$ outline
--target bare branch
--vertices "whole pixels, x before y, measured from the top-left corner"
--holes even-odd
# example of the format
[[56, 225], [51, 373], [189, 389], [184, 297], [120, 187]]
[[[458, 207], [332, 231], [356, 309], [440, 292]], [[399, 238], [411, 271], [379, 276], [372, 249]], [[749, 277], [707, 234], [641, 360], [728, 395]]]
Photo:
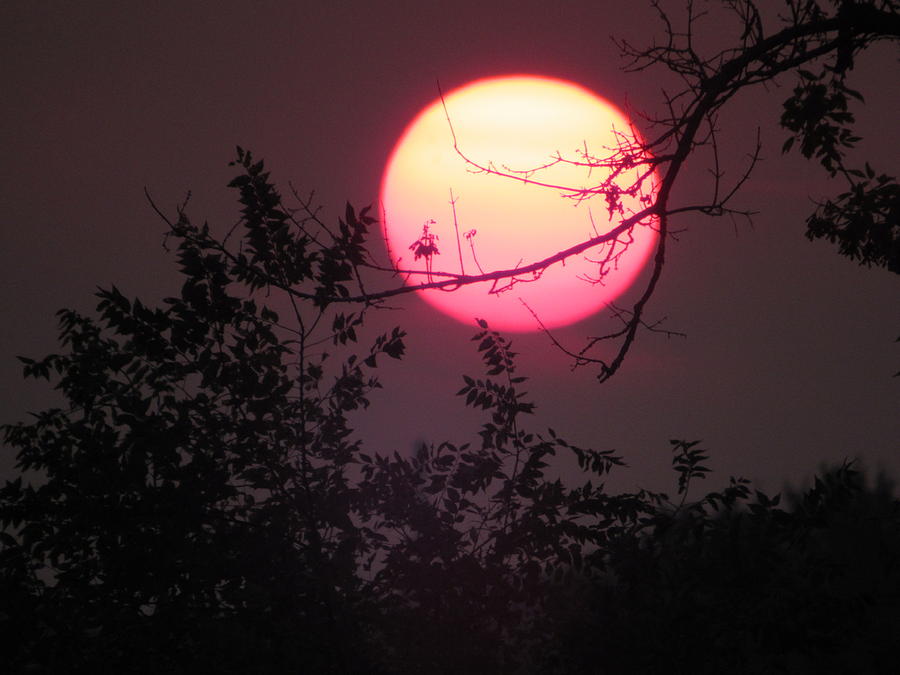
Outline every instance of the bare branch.
[[[759, 84], [764, 86], [800, 69], [820, 66], [837, 94], [856, 95], [841, 84], [855, 53], [880, 40], [900, 38], [900, 17], [895, 0], [841, 1], [830, 13], [813, 0], [788, 0], [774, 32], [768, 32], [757, 4], [751, 0], [726, 0], [702, 5], [688, 0], [680, 23], [658, 1], [652, 2], [663, 28], [664, 37], [641, 49], [624, 41], [617, 43], [628, 62], [625, 70], [640, 73], [659, 66], [676, 75], [683, 84], [678, 91], [663, 91], [659, 112], [634, 115], [653, 132], [645, 137], [636, 127], [614, 130], [613, 147], [591, 148], [586, 143], [569, 158], [558, 152], [537, 166], [515, 167], [474, 160], [461, 145], [439, 83], [437, 87], [454, 149], [472, 173], [490, 175], [559, 193], [560, 197], [579, 202], [596, 199], [618, 224], [602, 233], [588, 210], [593, 235], [538, 260], [503, 269], [483, 269], [476, 254], [474, 227], [462, 233], [472, 252], [478, 274], [466, 274], [456, 204], [460, 196], [449, 190], [460, 270], [435, 269], [432, 257], [437, 251], [434, 235], [426, 230], [413, 247], [414, 257], [425, 257], [425, 270], [411, 268], [388, 250], [392, 263], [378, 264], [368, 253], [351, 262], [354, 292], [344, 287], [329, 295], [292, 286], [286, 279], [256, 267], [252, 273], [269, 285], [281, 288], [293, 298], [324, 304], [355, 303], [381, 306], [386, 299], [418, 291], [449, 291], [480, 283], [487, 293], [505, 293], [519, 283], [536, 282], [547, 269], [579, 255], [596, 265], [596, 274], [583, 276], [586, 283], [603, 284], [607, 274], [616, 268], [634, 240], [634, 227], [653, 227], [659, 234], [650, 274], [635, 303], [628, 309], [610, 306], [619, 328], [589, 339], [580, 351], [562, 346], [531, 308], [527, 308], [554, 345], [573, 359], [573, 366], [597, 365], [601, 382], [619, 370], [640, 329], [679, 336], [644, 318], [664, 269], [672, 216], [691, 214], [752, 218], [753, 211], [732, 204], [758, 164], [762, 149], [759, 130], [736, 179], [727, 174], [721, 153], [718, 116], [735, 95]], [[290, 224], [321, 251], [336, 255], [346, 243], [347, 234], [325, 226], [309, 198], [302, 198], [291, 188], [300, 208], [288, 210]], [[699, 164], [700, 174], [709, 176], [708, 194], [695, 203], [676, 203], [672, 196], [687, 165]], [[844, 164], [841, 144], [852, 145], [850, 133], [841, 136], [822, 164], [848, 181], [853, 192], [876, 178]], [[549, 178], [552, 168], [562, 165], [584, 169], [593, 185], [564, 185]], [[701, 30], [704, 19], [715, 24], [717, 31], [734, 30], [729, 45], [707, 49]], [[205, 243], [237, 266], [250, 265], [247, 257], [226, 247], [227, 240], [220, 244]], [[403, 284], [372, 289], [362, 282], [373, 274], [388, 274]], [[892, 191], [879, 176], [877, 205], [887, 214]], [[179, 226], [161, 213], [147, 194], [148, 201], [174, 232]], [[730, 23], [712, 11], [722, 10]], [[598, 349], [608, 349], [610, 354], [596, 355]]]

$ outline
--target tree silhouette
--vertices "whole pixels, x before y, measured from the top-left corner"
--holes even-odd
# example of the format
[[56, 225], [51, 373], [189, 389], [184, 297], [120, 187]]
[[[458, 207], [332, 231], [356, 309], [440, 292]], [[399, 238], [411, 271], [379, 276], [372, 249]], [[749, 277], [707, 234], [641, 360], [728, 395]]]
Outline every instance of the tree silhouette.
[[[126, 298], [115, 288], [99, 291], [98, 320], [60, 311], [61, 342], [69, 352], [25, 363], [25, 375], [56, 378], [69, 407], [42, 412], [33, 423], [4, 427], [5, 441], [19, 450], [18, 467], [39, 477], [34, 484], [17, 479], [2, 491], [2, 519], [17, 535], [6, 535], [4, 556], [17, 564], [16, 588], [29, 587], [41, 611], [26, 634], [25, 651], [51, 671], [97, 669], [186, 672], [201, 667], [229, 673], [258, 665], [261, 650], [272, 667], [326, 669], [362, 653], [345, 649], [355, 630], [343, 607], [357, 590], [355, 558], [367, 543], [348, 519], [348, 491], [341, 490], [353, 453], [343, 412], [366, 404], [366, 395], [378, 383], [352, 360], [322, 392], [324, 354], [313, 357], [305, 351], [311, 333], [305, 322], [323, 317], [297, 309], [295, 326], [285, 327], [272, 309], [256, 303], [250, 290], [261, 287], [253, 271], [299, 284], [317, 276], [337, 290], [348, 266], [336, 256], [307, 252], [308, 237], [289, 236], [276, 194], [248, 153], [239, 153], [245, 172], [232, 184], [241, 190], [244, 220], [242, 262], [233, 264], [201, 244], [209, 228], [193, 226], [182, 211], [171, 229], [184, 282], [180, 295], [156, 309]], [[401, 331], [378, 338], [365, 359], [403, 353]], [[335, 339], [345, 339], [355, 323], [337, 316]], [[349, 227], [366, 227], [348, 208]]]
[[565, 634], [565, 667], [559, 672], [588, 672], [604, 663], [612, 672], [757, 673], [890, 673], [896, 660], [896, 638], [900, 625], [896, 612], [900, 600], [897, 567], [900, 556], [900, 505], [884, 481], [870, 489], [850, 463], [823, 471], [809, 490], [795, 495], [791, 510], [779, 509], [779, 500], [756, 490], [751, 501], [749, 485], [733, 478], [727, 490], [711, 493], [684, 508], [659, 512], [653, 527], [640, 537], [624, 541], [611, 553], [610, 566], [618, 572], [614, 582], [594, 583]]
[[[573, 256], [584, 256], [598, 264], [595, 279], [601, 281], [628, 247], [634, 227], [654, 227], [659, 233], [651, 273], [642, 292], [630, 308], [613, 308], [619, 329], [591, 339], [577, 351], [556, 343], [579, 366], [596, 366], [600, 382], [618, 372], [640, 330], [660, 331], [659, 321], [647, 321], [647, 311], [665, 266], [673, 216], [751, 217], [754, 212], [734, 205], [735, 199], [751, 175], [762, 150], [758, 134], [745, 169], [737, 176], [726, 175], [720, 154], [718, 120], [737, 95], [794, 77], [795, 87], [784, 103], [779, 125], [788, 133], [782, 152], [798, 149], [805, 158], [817, 161], [829, 175], [845, 181], [845, 191], [819, 205], [807, 220], [807, 237], [827, 239], [837, 245], [839, 253], [868, 266], [879, 266], [900, 274], [900, 195], [895, 178], [865, 163], [853, 164], [848, 155], [858, 141], [851, 103], [864, 97], [849, 85], [857, 54], [878, 43], [900, 40], [900, 10], [895, 0], [788, 0], [774, 18], [752, 0], [723, 0], [698, 8], [689, 0], [680, 22], [655, 1], [665, 38], [647, 47], [618, 43], [632, 73], [652, 72], [660, 68], [676, 75], [682, 84], [679, 90], [665, 93], [660, 111], [640, 115], [646, 132], [618, 130], [616, 148], [585, 150], [570, 158], [557, 153], [540, 166], [515, 170], [490, 162], [475, 162], [454, 135], [454, 148], [473, 172], [496, 175], [560, 193], [561, 197], [579, 201], [600, 199], [614, 221], [609, 230], [511, 269], [483, 270], [474, 275], [439, 266], [432, 231], [412, 247], [423, 266], [402, 269], [376, 260], [371, 250], [351, 262], [355, 275], [369, 272], [406, 277], [406, 285], [385, 287], [374, 283], [355, 292], [325, 293], [329, 302], [375, 305], [391, 297], [420, 290], [450, 289], [481, 283], [489, 294], [502, 292]], [[696, 203], [679, 203], [672, 194], [688, 174], [694, 184], [704, 174], [711, 175], [706, 198]], [[542, 180], [546, 172], [561, 163], [583, 168], [587, 185], [561, 185]], [[639, 210], [624, 209], [624, 196], [637, 200]], [[727, 46], [704, 49], [704, 44], [720, 45], [722, 36], [731, 36]], [[301, 207], [311, 210], [310, 201], [300, 199]], [[473, 247], [472, 231], [464, 235]], [[594, 175], [604, 178], [591, 185]], [[704, 31], [717, 37], [709, 41]]]
[[[347, 293], [371, 218], [350, 208], [334, 230], [286, 212], [262, 162], [238, 149], [241, 237], [233, 252], [180, 209], [168, 232], [184, 281], [180, 294], [156, 308], [126, 297], [115, 287], [99, 291], [96, 320], [65, 309], [59, 313], [62, 352], [39, 360], [23, 358], [25, 375], [54, 380], [67, 405], [39, 413], [32, 422], [3, 426], [4, 441], [16, 449], [20, 476], [0, 490], [4, 604], [0, 617], [17, 638], [7, 661], [22, 669], [68, 670], [261, 672], [305, 668], [318, 672], [476, 672], [511, 669], [539, 644], [548, 589], [590, 562], [608, 539], [637, 526], [651, 508], [646, 494], [608, 495], [598, 483], [571, 488], [544, 476], [548, 458], [562, 452], [597, 479], [622, 461], [614, 453], [572, 447], [552, 431], [545, 437], [525, 431], [522, 419], [534, 406], [525, 400], [509, 342], [483, 324], [476, 337], [487, 377], [465, 378], [460, 397], [489, 416], [474, 444], [423, 446], [414, 458], [370, 452], [352, 433], [347, 414], [367, 406], [380, 358], [401, 358], [404, 334], [399, 328], [376, 337], [366, 350], [357, 345], [366, 310], [347, 315], [335, 309], [329, 298]], [[272, 307], [279, 300], [291, 311], [282, 318]]]
[[[169, 233], [184, 281], [180, 294], [153, 308], [112, 288], [99, 291], [96, 320], [65, 309], [59, 313], [62, 352], [39, 360], [23, 358], [25, 375], [54, 380], [67, 405], [37, 413], [32, 422], [3, 426], [4, 442], [16, 449], [20, 475], [0, 489], [0, 625], [11, 670], [30, 672], [267, 672], [307, 669], [316, 672], [591, 672], [605, 663], [623, 672], [659, 672], [674, 660], [699, 671], [767, 672], [775, 657], [819, 668], [837, 653], [844, 664], [866, 649], [873, 673], [889, 655], [899, 597], [898, 504], [884, 492], [878, 499], [860, 497], [859, 482], [848, 466], [823, 477], [789, 514], [761, 492], [751, 504], [746, 480], [689, 503], [688, 488], [707, 475], [706, 456], [696, 442], [672, 441], [678, 500], [652, 492], [609, 494], [602, 480], [622, 459], [614, 453], [571, 446], [552, 429], [536, 434], [524, 426], [533, 404], [525, 398], [510, 342], [482, 323], [475, 339], [486, 375], [464, 378], [459, 397], [488, 416], [474, 442], [423, 445], [413, 457], [373, 452], [354, 436], [346, 415], [368, 405], [380, 359], [402, 357], [404, 332], [396, 328], [359, 347], [366, 312], [341, 314], [328, 299], [353, 281], [352, 257], [373, 220], [349, 207], [328, 241], [317, 223], [289, 215], [261, 162], [239, 149], [240, 239], [234, 254], [180, 209]], [[577, 463], [585, 481], [573, 487], [547, 475], [550, 460]], [[284, 293], [291, 316], [281, 317], [272, 307], [279, 297], [271, 278], [290, 280], [308, 299]]]
[[[640, 329], [659, 330], [657, 322], [646, 323], [645, 316], [665, 264], [672, 216], [698, 215], [752, 217], [751, 211], [733, 206], [735, 198], [752, 173], [762, 150], [758, 134], [745, 170], [735, 178], [726, 175], [719, 149], [718, 120], [735, 95], [794, 76], [798, 84], [784, 102], [780, 125], [790, 134], [781, 150], [786, 153], [796, 146], [805, 158], [817, 160], [830, 176], [844, 179], [847, 191], [819, 205], [806, 221], [809, 239], [824, 238], [838, 245], [838, 251], [865, 266], [880, 266], [900, 274], [900, 192], [894, 176], [876, 172], [866, 161], [861, 167], [849, 163], [848, 152], [858, 142], [850, 102], [864, 97], [847, 85], [857, 54], [879, 42], [900, 40], [900, 6], [893, 0], [788, 0], [767, 31], [764, 8], [751, 0], [724, 0], [699, 8], [689, 0], [680, 23], [654, 0], [666, 37], [648, 48], [620, 42], [620, 50], [630, 60], [627, 70], [640, 73], [662, 68], [677, 75], [683, 86], [675, 92], [664, 93], [663, 112], [642, 115], [649, 130], [644, 134], [620, 132], [618, 146], [596, 156], [586, 150], [574, 157], [554, 156], [545, 165], [517, 171], [471, 160], [454, 136], [454, 147], [473, 171], [556, 190], [565, 198], [576, 200], [603, 199], [611, 216], [618, 213], [620, 221], [609, 230], [538, 261], [473, 279], [447, 272], [445, 285], [506, 278], [510, 284], [575, 255], [589, 255], [598, 264], [597, 280], [614, 267], [615, 257], [626, 251], [633, 228], [648, 225], [660, 231], [651, 276], [631, 309], [613, 312], [623, 325], [617, 330], [589, 340], [581, 349], [572, 352], [556, 342], [577, 366], [594, 364], [601, 382], [611, 377], [621, 366]], [[542, 183], [541, 173], [559, 164], [574, 165], [608, 177], [589, 187]], [[672, 194], [686, 174], [695, 165], [712, 175], [707, 198], [699, 203], [678, 204]], [[730, 45], [704, 51], [705, 31], [731, 36]], [[621, 209], [623, 195], [639, 198], [643, 208], [632, 214]], [[595, 356], [597, 350], [616, 343], [609, 356]], [[650, 186], [658, 174], [658, 185]]]

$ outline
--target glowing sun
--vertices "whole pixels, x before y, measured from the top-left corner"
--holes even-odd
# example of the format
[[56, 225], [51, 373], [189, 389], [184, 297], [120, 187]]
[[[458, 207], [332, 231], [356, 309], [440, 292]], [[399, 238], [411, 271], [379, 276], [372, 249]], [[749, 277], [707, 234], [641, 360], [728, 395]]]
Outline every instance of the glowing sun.
[[[511, 76], [479, 80], [457, 89], [423, 109], [406, 128], [385, 166], [380, 193], [386, 239], [396, 268], [423, 273], [406, 275], [408, 285], [442, 279], [437, 272], [475, 274], [524, 267], [611, 229], [643, 207], [639, 195], [622, 197], [621, 206], [611, 213], [603, 194], [584, 200], [564, 198], [562, 190], [476, 170], [454, 149], [454, 132], [459, 149], [472, 163], [549, 185], [585, 188], [601, 185], [609, 176], [609, 169], [553, 161], [556, 156], [583, 161], [585, 152], [592, 157], [607, 157], [631, 129], [628, 118], [608, 101], [571, 82], [535, 76]], [[493, 328], [505, 331], [527, 331], [539, 329], [532, 310], [548, 328], [570, 324], [591, 315], [619, 296], [637, 277], [657, 238], [654, 228], [640, 223], [612, 249], [613, 261], [609, 246], [597, 247], [550, 266], [536, 279], [534, 274], [522, 274], [518, 282], [479, 283], [450, 290], [431, 289], [419, 292], [429, 304], [469, 325], [476, 317], [486, 319]], [[615, 182], [622, 187], [635, 180], [636, 170], [621, 173]], [[600, 259], [609, 259], [601, 283], [597, 283]], [[533, 174], [514, 173], [552, 164]], [[651, 180], [645, 180], [644, 197], [652, 189]]]

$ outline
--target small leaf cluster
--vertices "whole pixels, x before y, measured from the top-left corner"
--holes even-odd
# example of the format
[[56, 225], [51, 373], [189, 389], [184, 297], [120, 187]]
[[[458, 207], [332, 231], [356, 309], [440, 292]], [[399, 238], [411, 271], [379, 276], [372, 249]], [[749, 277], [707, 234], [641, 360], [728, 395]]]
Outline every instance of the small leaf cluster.
[[[366, 262], [368, 253], [366, 242], [369, 229], [376, 221], [370, 214], [370, 206], [358, 212], [348, 203], [336, 229], [325, 226], [308, 200], [301, 203], [300, 209], [286, 207], [262, 160], [255, 162], [252, 153], [238, 146], [236, 160], [230, 164], [242, 168], [242, 173], [229, 182], [229, 186], [238, 189], [244, 233], [239, 251], [231, 255], [238, 279], [255, 289], [274, 285], [284, 290], [310, 284], [309, 295], [318, 307], [326, 307], [333, 299], [351, 297], [351, 285], [359, 283], [358, 268]], [[189, 235], [209, 246], [218, 243], [209, 238], [208, 228], [197, 232], [179, 222], [172, 232], [179, 236]]]
[[848, 190], [821, 205], [807, 220], [807, 238], [812, 239], [821, 238], [838, 245], [839, 252], [862, 265], [883, 267], [900, 275], [900, 190], [895, 177], [884, 174], [878, 174], [866, 163], [864, 170], [850, 170], [855, 179]]
[[698, 446], [701, 441], [670, 440], [673, 452], [672, 465], [678, 476], [678, 494], [683, 495], [687, 494], [691, 480], [695, 478], [702, 479], [709, 473], [709, 469], [701, 464], [710, 458]]
[[848, 181], [849, 189], [820, 205], [807, 220], [807, 238], [812, 239], [823, 238], [837, 245], [840, 253], [866, 266], [876, 265], [900, 274], [900, 192], [895, 177], [883, 173], [879, 174], [866, 162], [862, 168], [847, 166], [846, 155], [860, 139], [852, 130], [855, 119], [849, 108], [851, 98], [863, 103], [863, 96], [846, 85], [845, 70], [827, 68], [818, 74], [802, 69], [798, 70], [800, 81], [785, 103], [780, 125], [793, 133], [784, 143], [782, 151], [786, 153], [799, 141], [799, 150], [804, 157], [817, 159], [831, 176], [841, 175]]
[[847, 86], [844, 77], [828, 75], [826, 70], [820, 75], [801, 69], [797, 71], [800, 80], [791, 97], [784, 102], [780, 125], [795, 134], [785, 141], [781, 151], [788, 152], [798, 139], [801, 154], [808, 159], [816, 157], [832, 177], [842, 168], [846, 151], [854, 147], [860, 138], [853, 133], [851, 126], [856, 120], [849, 108], [849, 99], [864, 100], [861, 94]]

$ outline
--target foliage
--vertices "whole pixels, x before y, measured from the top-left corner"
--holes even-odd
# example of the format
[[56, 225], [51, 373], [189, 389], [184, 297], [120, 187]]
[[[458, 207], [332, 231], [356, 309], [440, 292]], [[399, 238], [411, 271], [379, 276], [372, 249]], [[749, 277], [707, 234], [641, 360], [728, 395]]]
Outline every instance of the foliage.
[[840, 194], [834, 201], [828, 200], [807, 220], [808, 230], [807, 235], [809, 239], [823, 238], [838, 245], [840, 253], [865, 265], [878, 265], [900, 274], [900, 191], [895, 178], [884, 174], [877, 175], [867, 163], [864, 172], [855, 169], [853, 176], [859, 179], [852, 182], [848, 191]]
[[[295, 232], [261, 164], [239, 149], [242, 174], [231, 184], [240, 190], [245, 232], [237, 254], [212, 241], [208, 226], [194, 226], [182, 210], [169, 235], [178, 240], [177, 259], [184, 282], [180, 295], [153, 309], [115, 289], [99, 290], [98, 320], [67, 310], [60, 311], [60, 339], [67, 352], [36, 361], [24, 359], [26, 376], [55, 379], [69, 407], [39, 413], [33, 423], [4, 426], [4, 441], [18, 450], [18, 468], [35, 478], [8, 483], [0, 495], [0, 518], [11, 530], [4, 555], [19, 566], [16, 588], [28, 587], [31, 601], [41, 608], [21, 645], [23, 658], [38, 658], [47, 669], [93, 670], [99, 662], [116, 669], [178, 672], [205, 663], [222, 672], [253, 667], [263, 650], [270, 664], [284, 669], [321, 663], [321, 670], [356, 657], [344, 647], [360, 631], [344, 610], [360, 588], [355, 561], [371, 545], [349, 519], [351, 490], [347, 478], [358, 442], [349, 440], [346, 412], [367, 405], [369, 393], [380, 385], [371, 373], [380, 354], [399, 357], [403, 350], [401, 330], [378, 337], [362, 359], [351, 355], [326, 385], [325, 353], [306, 354], [308, 317], [298, 307], [293, 328], [285, 325], [273, 308], [254, 299], [270, 277], [338, 292], [347, 278], [346, 258], [370, 220], [349, 210], [330, 246], [317, 246], [307, 227]], [[335, 315], [333, 341], [352, 341], [359, 316]]]
[[[491, 663], [508, 670], [525, 657], [542, 621], [548, 589], [597, 564], [606, 541], [636, 526], [649, 509], [645, 495], [607, 495], [599, 482], [571, 488], [545, 475], [551, 458], [563, 452], [597, 480], [622, 461], [612, 452], [572, 447], [551, 430], [546, 438], [522, 429], [522, 417], [531, 412], [509, 342], [482, 323], [476, 338], [488, 377], [466, 378], [460, 397], [489, 416], [474, 444], [426, 446], [414, 458], [367, 452], [348, 424], [348, 413], [364, 408], [380, 384], [374, 374], [381, 356], [401, 358], [404, 333], [399, 328], [376, 337], [367, 350], [356, 347], [366, 311], [343, 314], [328, 299], [359, 283], [348, 260], [365, 257], [365, 234], [373, 219], [348, 207], [337, 229], [327, 229], [307, 210], [304, 218], [284, 205], [262, 162], [238, 148], [236, 187], [242, 208], [241, 241], [231, 248], [180, 210], [169, 231], [184, 282], [180, 294], [155, 308], [127, 298], [115, 287], [98, 291], [97, 319], [66, 310], [59, 312], [62, 352], [39, 360], [23, 358], [25, 375], [55, 381], [68, 406], [38, 413], [32, 422], [3, 426], [4, 441], [17, 450], [19, 477], [0, 490], [0, 520], [3, 524], [4, 623], [20, 637], [9, 662], [20, 668], [58, 669], [186, 672], [200, 667], [229, 672], [309, 667], [316, 672], [357, 672], [378, 667], [391, 672], [476, 672]], [[276, 310], [276, 302], [290, 309], [285, 319]]]
[[[816, 159], [831, 176], [846, 179], [849, 191], [821, 208], [808, 220], [810, 238], [826, 237], [840, 245], [840, 252], [866, 265], [881, 265], [897, 273], [900, 236], [895, 177], [877, 173], [868, 165], [854, 168], [847, 157], [860, 139], [854, 129], [855, 120], [851, 103], [863, 103], [863, 94], [847, 85], [859, 54], [881, 41], [896, 42], [900, 36], [900, 6], [893, 0], [787, 0], [773, 22], [776, 30], [766, 30], [765, 7], [750, 0], [719, 2], [702, 9], [689, 2], [683, 28], [659, 5], [654, 3], [666, 27], [667, 41], [644, 50], [622, 42], [623, 51], [633, 59], [631, 69], [641, 71], [659, 65], [679, 75], [686, 88], [667, 96], [666, 115], [652, 117], [652, 123], [663, 131], [647, 145], [661, 155], [662, 148], [671, 148], [673, 163], [662, 180], [673, 183], [681, 164], [705, 146], [717, 148], [717, 117], [721, 109], [735, 96], [758, 85], [779, 81], [784, 75], [793, 74], [798, 79], [791, 95], [784, 102], [779, 125], [791, 134], [781, 147], [784, 154], [796, 147], [806, 159]], [[749, 168], [728, 190], [717, 160], [712, 172], [714, 182], [711, 199], [706, 204], [677, 211], [696, 211], [713, 215], [750, 213], [731, 209], [728, 205], [755, 165], [758, 147]], [[732, 42], [722, 50], [702, 52], [704, 21], [718, 23], [720, 32], [731, 30]]]
[[[518, 388], [527, 380], [515, 374], [514, 353], [509, 342], [482, 323], [475, 337], [489, 377], [479, 380], [464, 375], [465, 386], [458, 392], [470, 406], [488, 411], [490, 419], [482, 425], [479, 444], [423, 446], [413, 459], [362, 456], [364, 480], [360, 490], [369, 497], [376, 524], [400, 534], [387, 550], [379, 583], [396, 600], [397, 614], [388, 623], [385, 644], [398, 646], [392, 656], [407, 672], [511, 672], [547, 641], [548, 599], [579, 574], [589, 576], [602, 566], [602, 555], [608, 542], [636, 528], [651, 510], [651, 494], [608, 495], [597, 481], [623, 461], [611, 451], [598, 451], [572, 446], [550, 429], [545, 437], [522, 429], [522, 417], [534, 409]], [[591, 479], [575, 489], [547, 477], [548, 464], [559, 454], [575, 460]]]
[[[671, 441], [679, 504], [660, 493], [607, 493], [603, 480], [622, 460], [615, 452], [574, 447], [550, 429], [541, 435], [524, 428], [532, 408], [509, 341], [481, 322], [475, 340], [486, 375], [464, 378], [458, 396], [487, 416], [475, 441], [422, 446], [412, 457], [372, 452], [351, 432], [347, 413], [365, 408], [380, 383], [374, 375], [381, 357], [401, 358], [404, 333], [397, 328], [359, 347], [366, 312], [341, 314], [322, 292], [351, 292], [354, 277], [344, 255], [365, 256], [364, 234], [372, 219], [349, 208], [334, 231], [285, 207], [261, 162], [239, 149], [237, 187], [243, 211], [241, 241], [232, 249], [180, 211], [170, 230], [183, 283], [180, 294], [154, 309], [114, 288], [98, 291], [97, 319], [66, 310], [59, 312], [62, 353], [23, 361], [25, 376], [55, 381], [68, 406], [38, 412], [30, 422], [3, 426], [4, 442], [16, 449], [20, 475], [0, 489], [0, 628], [7, 641], [4, 656], [12, 672], [278, 672], [590, 672], [605, 663], [623, 672], [658, 672], [673, 659], [696, 672], [713, 672], [782, 657], [812, 666], [833, 653], [846, 660], [863, 645], [881, 659], [900, 598], [897, 503], [886, 496], [861, 493], [857, 476], [847, 466], [817, 482], [790, 514], [759, 491], [751, 504], [746, 480], [688, 503], [690, 483], [707, 475], [706, 454], [697, 442]], [[575, 487], [552, 478], [561, 461], [578, 464], [585, 480]], [[273, 279], [288, 279], [297, 292], [277, 295]], [[285, 319], [273, 307], [278, 300], [291, 309]], [[824, 619], [838, 609], [844, 621]]]
[[869, 490], [850, 463], [824, 472], [807, 492], [797, 494], [792, 510], [779, 509], [780, 499], [756, 490], [751, 501], [749, 485], [734, 478], [727, 490], [711, 493], [686, 509], [659, 513], [652, 528], [638, 538], [624, 541], [611, 555], [610, 566], [620, 574], [615, 583], [594, 584], [564, 633], [564, 663], [558, 672], [595, 672], [600, 663], [613, 672], [664, 673], [890, 673], [896, 661], [896, 638], [900, 625], [896, 609], [900, 603], [900, 505], [885, 482]]

